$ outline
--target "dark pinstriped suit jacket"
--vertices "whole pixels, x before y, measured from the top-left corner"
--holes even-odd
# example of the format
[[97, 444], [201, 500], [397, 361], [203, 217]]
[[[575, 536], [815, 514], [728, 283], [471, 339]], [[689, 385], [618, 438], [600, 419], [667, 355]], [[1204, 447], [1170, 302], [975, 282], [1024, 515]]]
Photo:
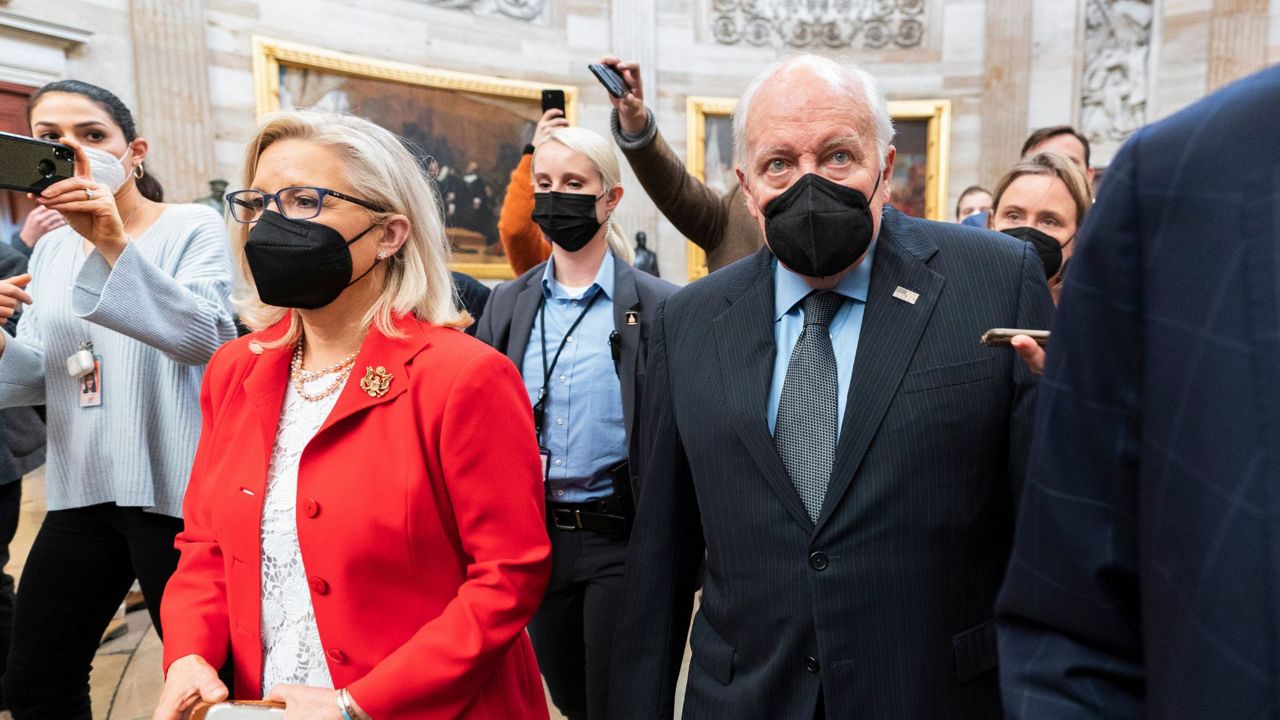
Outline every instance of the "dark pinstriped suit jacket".
[[[788, 477], [767, 428], [766, 409], [774, 356], [772, 259], [767, 249], [702, 279], [667, 299], [653, 332], [641, 434], [643, 467], [636, 526], [632, 536], [622, 621], [616, 636], [610, 702], [611, 718], [669, 718], [698, 569], [707, 554], [702, 604], [691, 630], [693, 655], [683, 716], [688, 719], [812, 718], [822, 688], [827, 717], [896, 720], [999, 717], [992, 608], [1011, 544], [1014, 499], [1024, 470], [1034, 384], [1011, 350], [982, 348], [977, 339], [990, 327], [1048, 328], [1052, 307], [1041, 264], [1028, 245], [988, 231], [913, 219], [888, 208], [884, 214], [846, 413], [826, 502], [815, 529]], [[914, 303], [892, 297], [899, 286], [919, 294]]]
[[1035, 720], [1122, 719], [1195, 720], [1280, 719], [1280, 131], [1280, 68], [1272, 68], [1238, 83], [1131, 137], [1111, 164], [1068, 274], [1036, 419], [1036, 440], [1008, 578], [1001, 596], [1001, 672], [1008, 715]]

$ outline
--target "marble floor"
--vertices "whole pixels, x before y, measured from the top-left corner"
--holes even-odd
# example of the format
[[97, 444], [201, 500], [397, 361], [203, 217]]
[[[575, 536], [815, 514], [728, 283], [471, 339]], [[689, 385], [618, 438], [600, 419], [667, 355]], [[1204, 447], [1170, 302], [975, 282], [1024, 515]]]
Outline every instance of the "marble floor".
[[[91, 688], [94, 720], [149, 720], [161, 689], [161, 644], [153, 629], [147, 611], [136, 611], [125, 615], [127, 631], [121, 636], [103, 644], [98, 651], [91, 675]], [[43, 470], [37, 470], [24, 480], [21, 520], [14, 543], [8, 572], [18, 578], [19, 593], [21, 584], [21, 569], [45, 513]], [[686, 648], [685, 667], [681, 673], [676, 707], [680, 708], [689, 657]], [[564, 720], [549, 703], [552, 720]], [[12, 720], [7, 712], [0, 712], [0, 720]]]

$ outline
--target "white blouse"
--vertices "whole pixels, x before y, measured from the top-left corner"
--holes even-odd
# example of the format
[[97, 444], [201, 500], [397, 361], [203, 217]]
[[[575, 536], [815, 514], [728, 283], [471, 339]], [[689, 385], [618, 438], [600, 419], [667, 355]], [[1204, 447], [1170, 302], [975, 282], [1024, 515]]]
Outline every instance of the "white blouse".
[[[269, 470], [261, 522], [261, 637], [263, 649], [263, 694], [280, 684], [334, 688], [320, 640], [305, 569], [298, 542], [296, 514], [299, 461], [303, 451], [334, 407], [341, 389], [315, 402], [304, 400], [289, 382]], [[334, 380], [336, 373], [329, 373], [305, 382], [308, 395], [326, 390]]]

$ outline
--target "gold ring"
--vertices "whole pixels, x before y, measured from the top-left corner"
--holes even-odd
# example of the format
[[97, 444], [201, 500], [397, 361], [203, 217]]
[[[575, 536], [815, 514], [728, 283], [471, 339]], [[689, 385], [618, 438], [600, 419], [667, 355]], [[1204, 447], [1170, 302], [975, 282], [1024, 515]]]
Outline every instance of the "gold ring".
[[87, 200], [92, 200], [93, 198], [93, 194], [91, 189], [86, 188], [85, 191], [87, 196]]

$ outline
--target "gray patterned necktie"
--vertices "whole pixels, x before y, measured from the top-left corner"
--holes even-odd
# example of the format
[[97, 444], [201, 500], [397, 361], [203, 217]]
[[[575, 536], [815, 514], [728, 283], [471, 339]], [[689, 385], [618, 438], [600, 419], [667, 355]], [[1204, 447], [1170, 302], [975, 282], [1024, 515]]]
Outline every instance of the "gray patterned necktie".
[[829, 327], [845, 298], [835, 292], [819, 291], [806, 296], [802, 302], [804, 326], [792, 353], [783, 384], [775, 425], [774, 441], [781, 459], [811, 519], [816, 524], [824, 501], [833, 465], [838, 432], [838, 383], [836, 362]]

